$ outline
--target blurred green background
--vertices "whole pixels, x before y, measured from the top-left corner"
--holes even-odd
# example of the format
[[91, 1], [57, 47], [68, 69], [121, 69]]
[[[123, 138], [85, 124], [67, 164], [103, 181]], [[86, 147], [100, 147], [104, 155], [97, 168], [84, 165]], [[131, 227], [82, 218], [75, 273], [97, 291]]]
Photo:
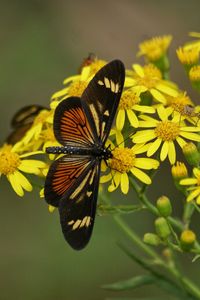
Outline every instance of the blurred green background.
[[[85, 0], [66, 1], [62, 0], [20, 0], [0, 0], [0, 37], [1, 41], [0, 54], [0, 139], [2, 143], [10, 131], [10, 119], [16, 111], [23, 106], [36, 103], [48, 106], [50, 96], [62, 86], [62, 80], [69, 75], [75, 74], [82, 60], [91, 52], [108, 61], [117, 58], [122, 59], [128, 68], [135, 59], [138, 42], [156, 35], [171, 34], [175, 37], [170, 52], [170, 56], [172, 63], [172, 79], [176, 81], [182, 89], [187, 89], [195, 102], [199, 101], [197, 94], [191, 90], [187, 79], [175, 55], [175, 49], [186, 41], [188, 31], [200, 31], [200, 0], [185, 1], [177, 0], [160, 1], [134, 0], [103, 0], [99, 1]], [[111, 217], [97, 217], [92, 240], [86, 249], [80, 252], [72, 251], [62, 237], [57, 213], [49, 214], [44, 201], [39, 198], [37, 190], [31, 194], [27, 194], [21, 199], [16, 196], [4, 178], [2, 178], [0, 184], [1, 211], [0, 222], [0, 300], [7, 300], [53, 300], [102, 299], [121, 295], [102, 290], [101, 285], [143, 273], [141, 269], [127, 258], [116, 245], [116, 241], [123, 240], [128, 243]], [[129, 217], [129, 222], [136, 230], [142, 234], [152, 226], [153, 220], [149, 215], [135, 214]], [[142, 297], [149, 296], [164, 297], [161, 291], [152, 287], [122, 294], [127, 296]], [[199, 261], [195, 264], [190, 264], [190, 258], [182, 260], [183, 269], [187, 264], [187, 274], [200, 283]], [[161, 179], [163, 174], [157, 179], [159, 190], [149, 192], [153, 200], [166, 191], [165, 183]], [[176, 195], [167, 185], [167, 195], [172, 197], [176, 204]], [[197, 235], [200, 226], [197, 221]], [[125, 200], [120, 196], [121, 202]], [[172, 181], [168, 184], [173, 186]], [[135, 197], [131, 196], [130, 201]]]

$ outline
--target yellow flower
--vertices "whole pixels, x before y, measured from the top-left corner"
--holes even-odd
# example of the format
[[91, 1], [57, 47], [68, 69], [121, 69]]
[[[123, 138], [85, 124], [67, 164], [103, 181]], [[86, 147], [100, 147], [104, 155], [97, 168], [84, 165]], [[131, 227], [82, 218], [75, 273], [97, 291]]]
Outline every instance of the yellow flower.
[[188, 172], [186, 167], [184, 163], [177, 161], [175, 166], [174, 164], [171, 169], [171, 171], [172, 175], [175, 180], [179, 180], [184, 178], [188, 176]]
[[92, 63], [88, 65], [83, 67], [80, 74], [74, 75], [67, 78], [63, 81], [63, 84], [67, 86], [63, 89], [53, 94], [51, 98], [53, 100], [60, 101], [68, 97], [75, 96], [76, 96], [80, 97], [87, 86], [89, 82], [96, 73], [98, 71], [106, 64], [106, 61], [102, 60], [95, 59]]
[[200, 33], [196, 32], [191, 32], [188, 34], [192, 37], [193, 37], [198, 39], [194, 41], [195, 40], [186, 43], [184, 46], [185, 49], [188, 50], [189, 50], [194, 48], [199, 50], [200, 52]]
[[194, 66], [190, 69], [189, 74], [189, 79], [192, 80], [190, 81], [195, 83], [198, 82], [199, 84], [200, 80], [200, 65], [195, 65], [197, 66]]
[[194, 168], [193, 171], [193, 173], [194, 177], [190, 178], [186, 178], [181, 180], [180, 183], [181, 185], [186, 186], [191, 186], [187, 188], [187, 190], [189, 194], [186, 199], [187, 202], [189, 202], [193, 200], [196, 200], [197, 204], [200, 204], [200, 170], [198, 168]]
[[26, 144], [30, 143], [32, 139], [34, 142], [38, 140], [43, 129], [44, 129], [50, 125], [48, 124], [52, 124], [53, 122], [53, 117], [54, 111], [52, 110], [42, 110], [36, 117], [31, 128], [27, 131], [25, 136], [22, 140], [23, 143]]
[[147, 156], [151, 156], [156, 153], [161, 146], [160, 156], [160, 160], [163, 161], [168, 157], [171, 164], [174, 164], [176, 160], [176, 153], [175, 146], [174, 142], [176, 141], [182, 149], [186, 143], [185, 139], [200, 142], [200, 135], [195, 132], [200, 132], [200, 127], [186, 126], [181, 125], [179, 116], [175, 116], [170, 119], [171, 112], [160, 105], [157, 110], [160, 120], [155, 119], [147, 116], [140, 116], [144, 120], [139, 122], [139, 127], [152, 128], [150, 129], [142, 130], [133, 135], [132, 139], [134, 143], [146, 143], [152, 141], [149, 145], [147, 153]]
[[17, 151], [14, 146], [9, 145], [5, 144], [4, 146], [0, 148], [0, 175], [5, 175], [10, 183], [15, 192], [20, 196], [24, 196], [24, 190], [28, 191], [32, 191], [32, 186], [28, 179], [22, 174], [24, 173], [33, 174], [37, 175], [40, 174], [40, 170], [46, 166], [47, 165], [43, 162], [39, 160], [31, 159], [23, 159], [26, 157], [34, 155], [34, 154], [38, 154], [38, 152], [34, 152], [26, 154], [20, 155], [17, 152]]
[[168, 81], [162, 79], [162, 75], [161, 72], [155, 65], [151, 64], [146, 65], [143, 67], [138, 64], [133, 64], [133, 71], [128, 69], [127, 74], [125, 81], [125, 87], [131, 87], [133, 91], [134, 91], [140, 94], [148, 91], [156, 101], [166, 104], [167, 102], [166, 95], [176, 97], [178, 93], [176, 88], [175, 85]]
[[199, 60], [199, 50], [196, 48], [186, 49], [182, 47], [179, 47], [176, 52], [178, 57], [178, 58], [183, 65], [188, 65], [190, 66], [196, 64]]
[[172, 36], [170, 35], [164, 35], [166, 36], [158, 37], [154, 37], [148, 40], [146, 40], [140, 44], [139, 45], [140, 50], [138, 54], [139, 56], [143, 55], [147, 57], [150, 61], [155, 61], [159, 59], [166, 54], [172, 39]]
[[149, 106], [139, 105], [139, 104], [141, 100], [138, 94], [133, 91], [134, 90], [129, 89], [125, 91], [122, 94], [120, 101], [117, 115], [116, 120], [116, 126], [118, 130], [122, 130], [124, 126], [125, 122], [125, 115], [127, 114], [128, 119], [132, 127], [138, 128], [139, 122], [136, 114], [137, 112], [150, 113], [155, 113], [155, 109], [154, 108]]
[[129, 172], [142, 182], [146, 184], [151, 184], [151, 178], [144, 172], [140, 169], [148, 170], [153, 169], [157, 169], [159, 165], [158, 161], [154, 159], [138, 157], [136, 156], [146, 151], [146, 146], [142, 145], [135, 145], [131, 148], [125, 147], [124, 144], [123, 138], [121, 135], [121, 142], [118, 138], [119, 145], [116, 147], [112, 146], [113, 149], [112, 152], [113, 157], [109, 161], [110, 173], [101, 177], [100, 182], [103, 183], [110, 181], [112, 181], [108, 188], [108, 191], [112, 192], [120, 185], [122, 193], [127, 194], [129, 189], [129, 179], [128, 174]]

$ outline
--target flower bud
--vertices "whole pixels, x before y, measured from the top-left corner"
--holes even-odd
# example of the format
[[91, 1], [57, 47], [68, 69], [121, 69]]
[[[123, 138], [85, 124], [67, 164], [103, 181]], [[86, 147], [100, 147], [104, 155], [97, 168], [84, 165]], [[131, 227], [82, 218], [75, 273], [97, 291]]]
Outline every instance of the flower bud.
[[168, 197], [164, 196], [163, 196], [161, 197], [157, 200], [157, 201], [156, 205], [159, 212], [161, 216], [166, 217], [170, 216], [172, 212], [172, 208], [171, 203]]
[[196, 239], [196, 236], [194, 232], [190, 230], [184, 230], [181, 234], [180, 238], [181, 246], [184, 251], [189, 251], [193, 246]]
[[182, 147], [183, 153], [188, 163], [192, 166], [198, 166], [200, 162], [200, 153], [199, 153], [197, 148], [195, 144], [191, 142], [186, 144]]
[[147, 244], [154, 246], [158, 246], [160, 244], [160, 240], [158, 236], [156, 234], [152, 233], [146, 233], [144, 236], [143, 241]]
[[174, 180], [176, 181], [180, 181], [180, 180], [185, 178], [188, 177], [188, 172], [186, 167], [184, 163], [180, 162], [177, 161], [176, 165], [173, 165], [171, 169], [171, 172]]
[[170, 233], [170, 229], [168, 224], [165, 218], [164, 217], [160, 217], [155, 220], [155, 229], [158, 236], [163, 239], [167, 239], [171, 232]]

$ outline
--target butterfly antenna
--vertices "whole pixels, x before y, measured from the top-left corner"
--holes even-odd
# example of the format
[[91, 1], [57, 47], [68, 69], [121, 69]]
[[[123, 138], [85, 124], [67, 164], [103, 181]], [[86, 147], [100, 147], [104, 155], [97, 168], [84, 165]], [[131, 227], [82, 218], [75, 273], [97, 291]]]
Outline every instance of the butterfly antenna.
[[[118, 147], [120, 145], [129, 139], [135, 132], [130, 133], [121, 143], [120, 143], [115, 146], [112, 150], [112, 151]], [[109, 146], [110, 146], [110, 145], [109, 144]], [[109, 148], [109, 147], [108, 146], [108, 148]], [[111, 149], [110, 148], [110, 150], [111, 150]]]

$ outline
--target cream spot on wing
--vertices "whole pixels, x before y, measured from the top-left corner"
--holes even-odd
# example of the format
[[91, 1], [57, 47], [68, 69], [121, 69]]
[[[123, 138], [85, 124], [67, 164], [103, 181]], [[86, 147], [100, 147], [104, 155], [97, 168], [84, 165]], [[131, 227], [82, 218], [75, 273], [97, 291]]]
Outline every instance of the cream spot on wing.
[[110, 88], [110, 83], [109, 79], [105, 77], [104, 80], [104, 81], [106, 88]]
[[104, 113], [104, 115], [109, 116], [109, 111], [107, 109]]
[[89, 227], [89, 226], [91, 222], [91, 217], [89, 216], [88, 215], [87, 220], [85, 226], [88, 227]]
[[92, 192], [93, 191], [87, 191], [86, 195], [89, 197], [91, 196]]
[[99, 85], [104, 85], [104, 84], [100, 79], [98, 82]]
[[115, 86], [115, 93], [118, 93], [119, 89], [119, 84], [118, 82]]
[[112, 80], [110, 81], [111, 85], [111, 91], [115, 93], [115, 88], [116, 88], [115, 84]]
[[68, 225], [70, 225], [74, 224], [74, 220], [72, 220], [68, 222]]
[[83, 220], [77, 219], [72, 228], [72, 230], [74, 230], [78, 228], [82, 221]]
[[85, 226], [86, 222], [87, 222], [88, 216], [85, 216], [82, 221], [80, 227], [80, 228]]

